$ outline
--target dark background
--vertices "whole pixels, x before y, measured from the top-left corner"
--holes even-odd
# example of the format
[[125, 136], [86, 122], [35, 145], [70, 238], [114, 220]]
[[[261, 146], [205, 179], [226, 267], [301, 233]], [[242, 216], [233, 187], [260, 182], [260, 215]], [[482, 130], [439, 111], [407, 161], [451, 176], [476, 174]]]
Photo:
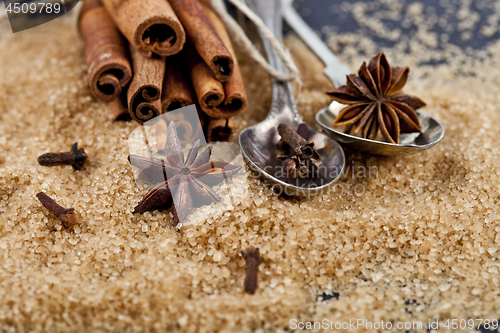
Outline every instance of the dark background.
[[[401, 21], [389, 18], [381, 20], [390, 28], [400, 28], [403, 34], [412, 37], [417, 31], [417, 27], [405, 21], [405, 13], [408, 6], [418, 1], [424, 5], [424, 19], [433, 26], [431, 30], [440, 34], [446, 33], [450, 36], [449, 43], [465, 48], [481, 49], [490, 42], [499, 38], [500, 34], [496, 32], [486, 36], [480, 32], [492, 21], [496, 19], [494, 14], [499, 10], [500, 0], [472, 0], [469, 10], [480, 15], [467, 18], [468, 13], [460, 11], [467, 1], [460, 0], [401, 0], [397, 2], [403, 6]], [[394, 46], [395, 42], [380, 38], [376, 34], [365, 27], [359, 25], [349, 11], [349, 7], [352, 3], [365, 2], [368, 6], [367, 13], [384, 12], [389, 12], [390, 8], [381, 1], [341, 0], [295, 0], [294, 2], [298, 11], [307, 23], [319, 32], [325, 32], [328, 28], [333, 32], [345, 33], [350, 32], [362, 32], [373, 39], [381, 48]], [[463, 20], [471, 19], [477, 22], [472, 28], [464, 27]], [[321, 33], [324, 40], [325, 34]], [[465, 35], [465, 40], [461, 37]]]

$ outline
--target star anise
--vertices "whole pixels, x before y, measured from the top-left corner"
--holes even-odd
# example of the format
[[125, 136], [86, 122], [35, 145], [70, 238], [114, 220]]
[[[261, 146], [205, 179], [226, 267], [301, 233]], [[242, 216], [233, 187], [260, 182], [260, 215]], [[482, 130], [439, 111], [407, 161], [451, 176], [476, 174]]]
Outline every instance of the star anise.
[[337, 102], [349, 105], [343, 109], [332, 123], [332, 126], [347, 126], [345, 132], [364, 138], [375, 139], [379, 130], [385, 139], [391, 143], [399, 143], [400, 132], [421, 132], [421, 127], [415, 110], [426, 105], [423, 101], [416, 97], [404, 94], [402, 90], [407, 81], [409, 72], [409, 67], [391, 67], [384, 53], [381, 52], [368, 63], [368, 67], [364, 61], [358, 72], [358, 75], [352, 74], [347, 76], [347, 85], [328, 91], [327, 94], [331, 95]]
[[318, 168], [317, 164], [320, 159], [320, 156], [314, 148], [314, 141], [308, 141], [309, 135], [309, 130], [306, 124], [300, 124], [296, 132], [287, 124], [282, 123], [278, 127], [278, 132], [281, 137], [281, 139], [279, 143], [286, 153], [284, 154], [277, 155], [277, 158], [283, 161], [282, 166], [283, 172], [288, 176], [296, 176], [297, 172], [301, 176], [313, 175], [317, 173]]
[[129, 161], [132, 165], [141, 169], [141, 173], [151, 182], [157, 185], [147, 193], [135, 208], [134, 213], [140, 213], [165, 207], [173, 200], [174, 226], [186, 218], [192, 208], [209, 204], [220, 201], [220, 197], [211, 187], [225, 179], [237, 173], [242, 167], [223, 162], [210, 162], [211, 146], [197, 157], [200, 141], [196, 141], [185, 159], [177, 134], [175, 125], [172, 121], [168, 127], [165, 149], [166, 155], [166, 160], [154, 158], [147, 158], [135, 155], [129, 155]]

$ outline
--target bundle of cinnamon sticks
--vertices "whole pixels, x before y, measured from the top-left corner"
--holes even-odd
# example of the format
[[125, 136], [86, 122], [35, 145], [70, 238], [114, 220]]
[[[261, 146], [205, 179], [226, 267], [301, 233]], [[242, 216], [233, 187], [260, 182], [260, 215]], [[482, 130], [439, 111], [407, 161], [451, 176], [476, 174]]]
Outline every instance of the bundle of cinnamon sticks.
[[209, 0], [86, 0], [81, 8], [78, 21], [79, 29], [84, 42], [90, 88], [96, 99], [109, 103], [114, 120], [128, 116], [141, 124], [159, 115], [195, 103], [203, 112], [203, 124], [208, 141], [226, 141], [232, 130], [232, 117], [244, 110], [247, 104], [247, 98], [241, 73], [231, 41], [223, 23], [211, 9]]

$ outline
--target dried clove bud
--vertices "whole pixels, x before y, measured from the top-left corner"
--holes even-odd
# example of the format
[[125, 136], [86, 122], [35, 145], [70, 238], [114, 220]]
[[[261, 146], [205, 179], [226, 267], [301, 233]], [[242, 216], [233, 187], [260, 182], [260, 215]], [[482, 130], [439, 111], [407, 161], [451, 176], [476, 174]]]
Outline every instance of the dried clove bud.
[[70, 152], [46, 153], [38, 157], [38, 162], [40, 165], [47, 166], [65, 165], [69, 165], [73, 166], [74, 170], [80, 170], [83, 166], [87, 158], [87, 155], [83, 149], [78, 149], [78, 143], [75, 143], [72, 147]]
[[304, 123], [302, 123], [298, 126], [297, 133], [298, 134], [304, 138], [306, 140], [310, 139], [309, 138], [310, 132], [308, 126]]
[[246, 275], [244, 283], [244, 288], [246, 292], [250, 294], [254, 294], [258, 286], [258, 267], [262, 261], [262, 258], [260, 257], [259, 248], [249, 247], [245, 251], [241, 251], [241, 253], [244, 258], [246, 262]]
[[78, 223], [78, 217], [74, 211], [74, 208], [65, 208], [56, 203], [55, 201], [43, 192], [39, 192], [36, 196], [45, 208], [47, 209], [57, 217], [63, 223], [65, 227], [72, 227]]
[[277, 155], [278, 159], [283, 160], [282, 165], [283, 172], [288, 175], [296, 176], [297, 172], [301, 176], [315, 175], [318, 170], [317, 161], [320, 161], [320, 156], [314, 148], [314, 141], [308, 141], [309, 135], [309, 129], [306, 124], [300, 124], [296, 132], [287, 124], [280, 124], [278, 127], [278, 132], [282, 138], [279, 143], [284, 149], [286, 154]]

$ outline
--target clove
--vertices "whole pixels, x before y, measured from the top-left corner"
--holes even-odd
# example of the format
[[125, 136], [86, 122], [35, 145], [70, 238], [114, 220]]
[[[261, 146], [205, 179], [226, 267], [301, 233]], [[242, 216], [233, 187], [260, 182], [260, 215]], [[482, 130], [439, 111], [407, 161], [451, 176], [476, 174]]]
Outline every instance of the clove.
[[65, 227], [72, 227], [78, 223], [78, 217], [74, 211], [74, 208], [65, 208], [56, 203], [55, 201], [43, 192], [39, 192], [36, 196], [45, 208], [47, 209], [57, 217], [63, 223]]
[[80, 170], [83, 166], [87, 158], [87, 155], [83, 149], [78, 149], [78, 143], [75, 143], [69, 152], [46, 153], [38, 157], [38, 164], [45, 166], [70, 165], [76, 170]]
[[314, 141], [308, 141], [309, 135], [309, 129], [306, 124], [300, 124], [296, 132], [287, 124], [282, 123], [278, 127], [278, 132], [281, 137], [279, 144], [284, 148], [286, 154], [280, 155], [276, 155], [278, 159], [283, 160], [282, 164], [282, 168], [285, 174], [296, 176], [297, 172], [301, 176], [308, 176], [309, 174], [316, 175], [318, 168], [317, 163], [320, 159], [320, 156], [314, 148]]
[[244, 258], [246, 262], [246, 274], [244, 284], [244, 291], [250, 294], [254, 294], [258, 286], [258, 267], [262, 261], [262, 258], [260, 257], [259, 248], [249, 247], [245, 251], [241, 251], [241, 253]]

